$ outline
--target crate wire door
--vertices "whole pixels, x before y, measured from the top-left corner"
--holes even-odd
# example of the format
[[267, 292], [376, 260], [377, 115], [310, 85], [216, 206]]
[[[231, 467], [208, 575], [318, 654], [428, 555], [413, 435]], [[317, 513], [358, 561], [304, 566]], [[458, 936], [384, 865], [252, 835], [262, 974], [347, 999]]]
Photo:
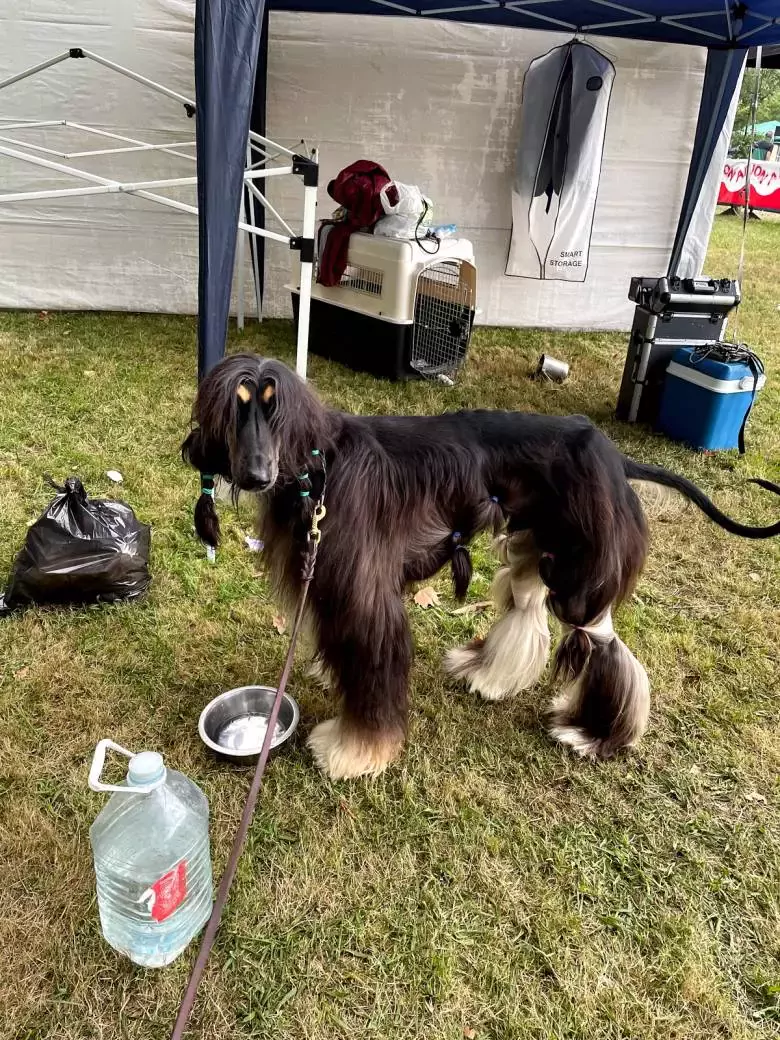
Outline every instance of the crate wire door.
[[383, 271], [355, 265], [348, 263], [339, 284], [342, 287], [371, 296], [382, 296], [384, 275]]
[[451, 381], [465, 358], [472, 330], [476, 291], [476, 268], [466, 261], [449, 260], [432, 264], [421, 271], [416, 282], [414, 305], [414, 320], [410, 364], [421, 376]]

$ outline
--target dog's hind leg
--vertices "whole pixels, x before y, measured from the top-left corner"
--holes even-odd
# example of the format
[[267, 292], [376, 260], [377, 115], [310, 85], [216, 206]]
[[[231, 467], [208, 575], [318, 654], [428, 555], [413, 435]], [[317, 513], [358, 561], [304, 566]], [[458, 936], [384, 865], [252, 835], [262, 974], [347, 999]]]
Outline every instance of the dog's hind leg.
[[578, 754], [586, 758], [603, 759], [612, 757], [619, 749], [635, 745], [643, 735], [648, 720], [650, 704], [649, 680], [645, 669], [615, 632], [612, 624], [611, 611], [607, 611], [595, 624], [576, 627], [566, 626], [564, 637], [557, 650], [555, 667], [556, 675], [563, 678], [564, 685], [551, 704], [548, 716], [548, 730], [555, 739], [569, 746]]
[[621, 477], [610, 472], [610, 456], [596, 443], [597, 451], [584, 452], [577, 464], [588, 480], [558, 483], [562, 489], [557, 511], [561, 524], [556, 535], [554, 524], [541, 570], [550, 589], [549, 605], [564, 628], [563, 639], [557, 649], [555, 675], [564, 681], [560, 692], [552, 702], [548, 725], [550, 734], [586, 758], [603, 759], [639, 742], [647, 724], [650, 702], [649, 681], [644, 668], [614, 631], [611, 611], [632, 593], [647, 554], [647, 529], [641, 505], [635, 493]]
[[539, 575], [539, 553], [531, 531], [524, 531], [500, 536], [496, 543], [503, 566], [499, 569], [493, 582], [492, 593], [497, 609], [504, 614], [493, 626], [484, 639], [475, 639], [465, 646], [450, 651], [445, 659], [445, 668], [451, 675], [464, 679], [471, 690], [478, 692], [486, 700], [501, 700], [534, 685], [542, 675], [549, 655], [550, 637], [545, 606], [547, 590]]
[[400, 595], [389, 594], [386, 598], [377, 596], [365, 615], [357, 616], [352, 612], [353, 604], [339, 608], [330, 603], [324, 610], [320, 623], [320, 656], [342, 697], [342, 714], [315, 726], [307, 742], [316, 764], [332, 780], [378, 775], [399, 755], [406, 735], [409, 674], [412, 656], [412, 645], [408, 622]]

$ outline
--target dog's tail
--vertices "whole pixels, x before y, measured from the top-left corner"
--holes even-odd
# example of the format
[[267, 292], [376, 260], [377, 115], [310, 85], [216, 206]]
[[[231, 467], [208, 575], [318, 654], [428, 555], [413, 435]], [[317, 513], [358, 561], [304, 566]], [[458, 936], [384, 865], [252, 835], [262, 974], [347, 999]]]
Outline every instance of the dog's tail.
[[[764, 527], [745, 525], [734, 520], [717, 508], [713, 502], [691, 481], [660, 466], [640, 463], [624, 456], [624, 469], [627, 479], [651, 482], [670, 488], [680, 493], [690, 500], [712, 520], [730, 533], [747, 538], [758, 539], [768, 538], [780, 534], [780, 522]], [[780, 487], [761, 478], [755, 478], [751, 481], [765, 489], [780, 495]]]

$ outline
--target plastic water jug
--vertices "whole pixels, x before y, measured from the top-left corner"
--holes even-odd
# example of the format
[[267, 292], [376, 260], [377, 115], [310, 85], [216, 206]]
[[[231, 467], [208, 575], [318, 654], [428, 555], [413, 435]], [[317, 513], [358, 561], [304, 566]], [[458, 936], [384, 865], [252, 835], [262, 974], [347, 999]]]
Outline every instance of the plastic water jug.
[[[101, 929], [108, 944], [143, 967], [161, 967], [174, 961], [206, 923], [212, 910], [212, 876], [208, 832], [208, 804], [201, 790], [183, 774], [166, 768], [161, 754], [148, 751], [134, 754], [109, 740], [102, 740], [96, 747], [89, 775], [90, 789], [113, 794], [89, 830], [94, 860]], [[109, 747], [130, 759], [125, 785], [110, 785], [99, 780]]]

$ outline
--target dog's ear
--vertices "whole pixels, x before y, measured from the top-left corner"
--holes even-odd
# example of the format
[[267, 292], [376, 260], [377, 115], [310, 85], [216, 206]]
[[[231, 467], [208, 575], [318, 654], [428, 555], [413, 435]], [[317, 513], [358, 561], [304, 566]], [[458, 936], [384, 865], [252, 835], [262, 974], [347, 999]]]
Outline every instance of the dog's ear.
[[229, 463], [229, 457], [225, 447], [207, 438], [201, 427], [196, 427], [190, 433], [182, 444], [181, 453], [183, 461], [201, 473], [207, 473], [230, 478]]
[[189, 465], [196, 469], [201, 470], [202, 468], [203, 457], [201, 447], [203, 437], [200, 429], [196, 428], [191, 431], [181, 445], [181, 456], [185, 464]]
[[181, 452], [183, 460], [201, 473], [202, 487], [194, 512], [194, 521], [197, 534], [205, 544], [216, 549], [220, 541], [220, 525], [214, 501], [214, 475], [225, 473], [221, 459], [224, 452], [215, 451], [213, 444], [207, 441], [201, 429], [196, 427], [187, 437], [182, 445]]
[[211, 494], [203, 491], [197, 500], [194, 512], [194, 522], [197, 535], [205, 544], [215, 549], [220, 545], [220, 524], [214, 501], [212, 487]]

